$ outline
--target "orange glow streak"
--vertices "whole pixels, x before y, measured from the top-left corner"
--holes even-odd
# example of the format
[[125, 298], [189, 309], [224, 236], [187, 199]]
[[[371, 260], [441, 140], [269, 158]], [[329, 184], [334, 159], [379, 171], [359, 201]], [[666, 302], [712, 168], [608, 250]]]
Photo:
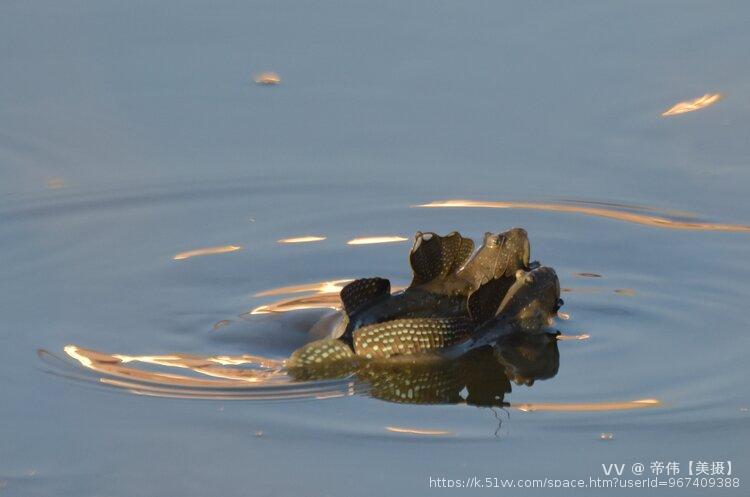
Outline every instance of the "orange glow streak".
[[273, 296], [297, 293], [313, 292], [324, 293], [339, 293], [344, 285], [355, 280], [351, 279], [342, 279], [340, 280], [335, 280], [318, 282], [309, 284], [297, 285], [282, 287], [264, 291], [254, 294], [255, 297]]
[[72, 345], [68, 345], [63, 348], [64, 352], [77, 361], [85, 367], [89, 368], [93, 368], [93, 362], [89, 358], [82, 354], [78, 354], [78, 347]]
[[242, 246], [232, 245], [226, 245], [228, 246], [213, 247], [190, 250], [176, 254], [173, 258], [173, 260], [184, 260], [192, 257], [210, 255], [226, 253], [238, 251], [242, 249]]
[[132, 356], [120, 354], [112, 354], [111, 357], [125, 364], [132, 362], [139, 362], [157, 365], [176, 367], [192, 368], [209, 366], [211, 364], [217, 364], [225, 366], [234, 365], [254, 364], [264, 367], [282, 367], [283, 361], [274, 360], [252, 355], [228, 356], [212, 356], [204, 357], [182, 354], [155, 356], [141, 355], [143, 356]]
[[407, 241], [408, 239], [403, 237], [397, 236], [381, 236], [377, 237], [369, 237], [355, 238], [347, 242], [348, 245], [365, 245], [370, 244], [393, 243]]
[[264, 72], [259, 74], [254, 77], [254, 81], [258, 84], [265, 85], [275, 85], [281, 83], [281, 78], [277, 73], [273, 72]]
[[514, 404], [510, 406], [522, 412], [598, 412], [621, 410], [633, 410], [659, 407], [663, 404], [657, 399], [641, 399], [640, 400], [613, 402], [589, 403], [536, 403]]
[[[267, 368], [283, 366], [284, 362], [247, 355], [233, 357], [227, 356], [203, 357], [182, 354], [153, 356], [131, 356], [120, 354], [108, 354], [81, 348], [74, 345], [69, 345], [64, 348], [65, 353], [86, 368], [115, 377], [144, 382], [190, 387], [233, 388], [245, 386], [249, 383], [271, 384], [273, 380], [284, 379], [285, 375], [277, 370], [237, 369], [218, 367], [215, 364], [226, 365], [252, 364]], [[188, 369], [209, 377], [222, 378], [222, 380], [211, 380], [179, 375], [140, 370], [125, 365], [131, 362], [138, 362], [155, 365]]]
[[287, 244], [308, 243], [322, 241], [327, 239], [323, 236], [303, 236], [301, 237], [290, 238], [282, 239], [278, 240], [278, 243]]
[[706, 94], [696, 99], [677, 103], [672, 107], [661, 114], [663, 117], [676, 115], [699, 110], [714, 104], [719, 101], [723, 96], [719, 93], [713, 94]]
[[666, 229], [702, 231], [750, 232], [750, 225], [697, 222], [675, 220], [659, 216], [639, 214], [613, 209], [580, 205], [547, 203], [519, 202], [503, 202], [463, 200], [447, 200], [418, 205], [415, 207], [434, 208], [485, 208], [508, 209], [524, 209], [582, 214]]
[[591, 337], [590, 336], [589, 334], [569, 335], [565, 335], [561, 334], [555, 338], [559, 341], [564, 341], [583, 340], [587, 340]]
[[246, 317], [252, 315], [289, 312], [291, 311], [309, 309], [332, 309], [337, 310], [343, 307], [338, 293], [323, 293], [293, 299], [285, 300], [269, 304], [259, 306], [239, 316]]
[[431, 436], [442, 436], [451, 435], [451, 431], [441, 430], [426, 430], [413, 428], [409, 428], [390, 426], [386, 426], [385, 429], [390, 432], [404, 434], [422, 435]]
[[[244, 318], [254, 315], [286, 312], [309, 309], [331, 309], [338, 310], [342, 308], [339, 294], [344, 285], [354, 280], [335, 280], [332, 281], [278, 288], [258, 293], [254, 296], [265, 296], [280, 295], [292, 293], [315, 292], [311, 294], [262, 305], [240, 315]], [[402, 286], [393, 286], [390, 291], [395, 292], [403, 290]]]

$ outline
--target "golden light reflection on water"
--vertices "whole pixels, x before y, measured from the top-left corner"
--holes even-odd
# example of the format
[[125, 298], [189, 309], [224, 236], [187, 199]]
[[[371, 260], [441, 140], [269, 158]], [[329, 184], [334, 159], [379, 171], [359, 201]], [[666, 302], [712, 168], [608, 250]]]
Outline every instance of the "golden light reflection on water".
[[298, 237], [288, 238], [278, 240], [277, 242], [283, 244], [292, 244], [309, 243], [322, 241], [326, 240], [326, 236], [302, 236]]
[[194, 257], [228, 253], [238, 251], [242, 249], [242, 247], [237, 245], [228, 245], [224, 246], [195, 249], [178, 253], [173, 258], [173, 260], [183, 260]]
[[[354, 280], [350, 279], [335, 280], [324, 281], [301, 285], [295, 285], [276, 288], [256, 293], [255, 297], [277, 296], [300, 293], [307, 293], [308, 295], [289, 299], [285, 299], [262, 305], [242, 314], [241, 317], [248, 317], [253, 315], [288, 312], [297, 310], [312, 309], [332, 309], [337, 310], [342, 308], [339, 293], [345, 285]], [[391, 292], [396, 292], [405, 288], [400, 286], [393, 286]]]
[[[228, 356], [199, 356], [187, 354], [143, 355], [109, 354], [71, 345], [64, 347], [65, 354], [87, 370], [102, 374], [95, 380], [101, 384], [123, 389], [135, 394], [161, 397], [224, 400], [290, 399], [299, 398], [327, 399], [353, 395], [357, 392], [356, 383], [352, 380], [300, 382], [293, 381], [283, 368], [284, 361], [250, 355]], [[512, 403], [508, 406], [523, 412], [597, 412], [644, 409], [661, 407], [662, 403], [657, 399], [648, 398], [629, 401], [550, 403]], [[386, 430], [394, 433], [420, 435], [444, 436], [453, 434], [446, 430], [436, 430], [408, 427], [386, 426]], [[196, 375], [168, 373], [144, 369], [144, 365], [186, 370]], [[255, 369], [236, 367], [251, 364]]]
[[254, 80], [256, 84], [263, 85], [276, 85], [281, 82], [281, 78], [277, 73], [268, 71], [269, 72], [263, 72], [254, 76]]
[[590, 337], [590, 335], [585, 333], [583, 334], [572, 335], [568, 334], [560, 334], [555, 338], [559, 341], [579, 341], [588, 340]]
[[336, 310], [340, 309], [342, 305], [338, 294], [316, 294], [308, 296], [278, 301], [273, 303], [262, 305], [240, 315], [242, 317], [246, 317], [254, 315], [277, 313], [281, 313], [299, 310], [312, 309], [332, 309]]
[[640, 400], [591, 403], [533, 403], [513, 404], [509, 407], [525, 412], [542, 412], [546, 411], [557, 412], [594, 412], [645, 409], [659, 407], [663, 404], [657, 399], [638, 399]]
[[[285, 362], [252, 355], [228, 356], [199, 356], [187, 354], [152, 355], [140, 355], [108, 354], [68, 344], [63, 350], [66, 354], [86, 368], [118, 377], [135, 378], [146, 380], [158, 380], [171, 384], [190, 386], [239, 386], [247, 382], [267, 381], [280, 375], [278, 371]], [[122, 366], [130, 363], [140, 363], [182, 369], [188, 369], [206, 376], [235, 380], [229, 383], [223, 382], [219, 385], [213, 380], [208, 380], [198, 377], [190, 377], [168, 373], [152, 372]], [[237, 366], [240, 365], [251, 365], [263, 368], [256, 370], [227, 368], [223, 366]]]
[[505, 209], [522, 209], [546, 211], [580, 214], [611, 219], [659, 228], [667, 229], [701, 231], [746, 232], [750, 232], [750, 225], [702, 222], [681, 220], [662, 216], [643, 214], [621, 210], [611, 207], [595, 206], [582, 203], [552, 203], [530, 202], [497, 201], [455, 200], [446, 200], [417, 205], [416, 207], [431, 208], [482, 208]]
[[431, 430], [415, 428], [409, 428], [393, 426], [386, 426], [385, 429], [390, 432], [394, 433], [414, 435], [429, 436], [444, 436], [451, 435], [452, 432], [445, 430]]
[[279, 313], [307, 309], [341, 309], [341, 304], [339, 293], [345, 285], [354, 280], [348, 279], [336, 280], [324, 281], [301, 285], [295, 285], [276, 288], [256, 293], [255, 297], [276, 296], [300, 293], [308, 293], [308, 295], [290, 299], [286, 299], [259, 306], [246, 313], [241, 314], [241, 318], [260, 314]]
[[348, 282], [355, 281], [352, 279], [343, 279], [339, 280], [335, 280], [316, 282], [307, 284], [286, 286], [263, 291], [253, 294], [257, 297], [274, 296], [298, 293], [314, 292], [319, 293], [339, 293]]
[[676, 104], [661, 114], [663, 117], [677, 115], [702, 109], [718, 102], [723, 96], [719, 93], [715, 93], [711, 94], [709, 93], [693, 100], [683, 101]]
[[403, 242], [409, 239], [404, 237], [398, 236], [377, 236], [375, 237], [366, 237], [356, 238], [352, 239], [347, 242], [348, 245], [364, 245], [371, 244], [394, 243]]
[[[321, 398], [336, 397], [354, 394], [353, 385], [346, 381], [333, 381], [304, 384], [294, 383], [284, 370], [284, 361], [253, 355], [223, 356], [199, 356], [187, 354], [141, 355], [109, 354], [68, 344], [64, 349], [65, 354], [85, 369], [101, 375], [95, 379], [98, 383], [124, 389], [136, 394], [163, 397], [244, 400], [280, 398]], [[180, 374], [169, 372], [170, 368], [180, 370]], [[153, 371], [155, 365], [167, 371]]]

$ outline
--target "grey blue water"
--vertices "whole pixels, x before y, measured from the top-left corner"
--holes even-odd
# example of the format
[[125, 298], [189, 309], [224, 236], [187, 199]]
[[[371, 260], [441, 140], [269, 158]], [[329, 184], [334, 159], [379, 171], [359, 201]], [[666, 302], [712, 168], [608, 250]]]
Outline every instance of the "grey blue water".
[[[747, 297], [750, 293], [750, 65], [750, 6], [744, 2], [334, 2], [85, 2], [7, 1], [0, 13], [0, 496], [148, 496], [603, 495], [602, 489], [431, 489], [430, 478], [573, 479], [605, 478], [602, 465], [623, 464], [628, 478], [634, 465], [677, 462], [683, 477], [699, 462], [729, 462], [739, 486], [607, 490], [607, 495], [747, 495], [750, 483]], [[471, 405], [463, 391], [451, 403], [397, 403], [355, 378], [323, 382], [294, 382], [278, 365], [308, 339], [308, 330], [334, 306], [342, 280], [380, 275], [403, 287], [411, 278], [407, 256], [414, 231], [460, 232], [474, 238], [516, 226], [525, 227], [532, 241], [532, 257], [558, 270], [568, 319], [557, 319], [559, 364], [556, 375], [527, 384], [513, 382], [497, 407]], [[279, 74], [279, 84], [257, 85], [253, 78], [267, 70]], [[687, 112], [666, 112], [682, 101]]]

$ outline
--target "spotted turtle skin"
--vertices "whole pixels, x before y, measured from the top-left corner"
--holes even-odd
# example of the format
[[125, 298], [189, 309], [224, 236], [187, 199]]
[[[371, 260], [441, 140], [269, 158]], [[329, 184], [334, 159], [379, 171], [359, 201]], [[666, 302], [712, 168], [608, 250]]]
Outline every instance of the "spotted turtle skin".
[[[502, 285], [488, 286], [488, 292], [477, 295], [478, 303], [469, 298], [467, 317], [443, 317], [395, 319], [361, 327], [354, 331], [351, 342], [330, 338], [314, 341], [295, 351], [287, 362], [288, 367], [295, 368], [321, 364], [348, 363], [357, 358], [368, 360], [387, 360], [399, 357], [411, 358], [429, 355], [445, 359], [457, 359], [476, 349], [492, 345], [508, 336], [518, 333], [527, 334], [537, 333], [548, 325], [561, 305], [559, 280], [554, 270], [548, 267], [540, 267], [527, 272], [518, 270], [511, 285], [501, 280]], [[501, 288], [503, 292], [496, 295], [495, 288]], [[493, 307], [491, 302], [500, 302]]]
[[386, 359], [396, 355], [413, 354], [431, 352], [438, 350], [444, 347], [458, 343], [468, 338], [474, 328], [474, 324], [469, 318], [430, 318], [414, 319], [409, 318], [392, 320], [382, 323], [362, 327], [354, 333], [354, 351], [368, 359], [377, 358], [382, 358]]

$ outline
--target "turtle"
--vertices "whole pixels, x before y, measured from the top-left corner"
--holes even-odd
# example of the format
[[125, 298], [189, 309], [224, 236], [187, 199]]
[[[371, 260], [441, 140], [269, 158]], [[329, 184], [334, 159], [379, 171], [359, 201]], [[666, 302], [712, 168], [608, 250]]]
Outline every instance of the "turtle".
[[358, 279], [345, 286], [340, 294], [344, 310], [324, 318], [313, 327], [312, 335], [318, 337], [339, 338], [353, 345], [353, 334], [357, 329], [371, 325], [400, 319], [415, 318], [442, 318], [469, 317], [466, 303], [469, 296], [491, 280], [511, 276], [519, 269], [529, 270], [530, 247], [527, 232], [519, 227], [501, 233], [485, 233], [482, 245], [472, 257], [475, 242], [455, 231], [443, 237], [431, 232], [416, 232], [409, 258], [413, 276], [410, 284], [405, 290], [392, 294], [390, 281], [379, 277]]
[[[314, 370], [319, 367], [349, 369], [361, 359], [413, 362], [415, 357], [431, 360], [457, 360], [474, 350], [495, 344], [500, 340], [515, 333], [533, 334], [545, 328], [562, 304], [558, 277], [552, 268], [541, 266], [527, 271], [519, 269], [511, 276], [506, 274], [489, 280], [467, 297], [465, 313], [451, 316], [404, 317], [361, 326], [352, 333], [351, 340], [330, 338], [314, 341], [296, 350], [286, 362], [288, 371]], [[346, 286], [342, 291], [342, 300], [346, 303]]]

